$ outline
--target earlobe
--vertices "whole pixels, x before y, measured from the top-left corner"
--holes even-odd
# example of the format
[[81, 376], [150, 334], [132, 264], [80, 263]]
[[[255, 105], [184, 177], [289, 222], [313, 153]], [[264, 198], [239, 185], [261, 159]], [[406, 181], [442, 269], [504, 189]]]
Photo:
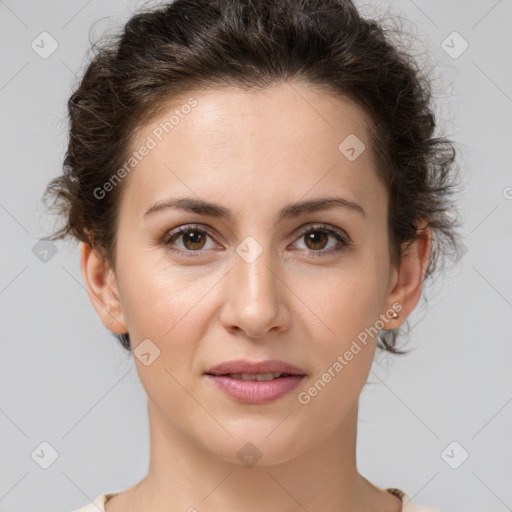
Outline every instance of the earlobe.
[[81, 242], [81, 269], [86, 289], [92, 304], [101, 320], [106, 327], [117, 334], [125, 333], [127, 330], [118, 291], [115, 274], [107, 261], [99, 250], [93, 248], [88, 244]]
[[394, 304], [400, 304], [401, 307], [399, 316], [400, 320], [393, 319], [390, 323], [389, 329], [395, 329], [404, 323], [408, 316], [415, 308], [421, 296], [426, 271], [429, 260], [431, 249], [431, 231], [427, 224], [423, 224], [418, 230], [418, 238], [409, 245], [404, 251], [399, 268], [396, 270], [397, 274], [393, 288], [389, 293], [387, 300], [389, 308]]

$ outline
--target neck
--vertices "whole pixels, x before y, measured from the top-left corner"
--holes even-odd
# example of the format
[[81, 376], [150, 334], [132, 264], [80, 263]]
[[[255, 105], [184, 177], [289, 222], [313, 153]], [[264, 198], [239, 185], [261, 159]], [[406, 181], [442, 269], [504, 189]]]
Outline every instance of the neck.
[[[315, 440], [310, 450], [281, 463], [269, 465], [256, 464], [251, 467], [225, 459], [203, 446], [199, 446], [188, 437], [186, 432], [179, 432], [171, 428], [150, 401], [148, 405], [151, 449], [148, 475], [135, 486], [131, 499], [132, 510], [150, 509], [155, 512], [174, 510], [233, 510], [248, 509], [269, 512], [281, 512], [303, 510], [323, 510], [327, 512], [354, 511], [365, 507], [370, 511], [378, 496], [382, 499], [384, 492], [374, 487], [358, 473], [356, 465], [357, 405], [349, 412], [343, 426], [330, 437]], [[389, 495], [388, 503], [394, 504], [396, 509], [397, 499]]]

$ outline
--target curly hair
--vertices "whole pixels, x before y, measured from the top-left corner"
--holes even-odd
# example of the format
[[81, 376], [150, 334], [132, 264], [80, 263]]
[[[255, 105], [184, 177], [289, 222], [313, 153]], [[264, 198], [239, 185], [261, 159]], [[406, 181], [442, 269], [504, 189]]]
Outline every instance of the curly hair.
[[[387, 30], [378, 21], [364, 18], [350, 0], [174, 0], [134, 14], [119, 33], [106, 36], [92, 47], [93, 53], [81, 80], [68, 100], [69, 141], [61, 175], [49, 183], [44, 197], [52, 199], [51, 209], [65, 219], [65, 224], [47, 239], [56, 240], [71, 236], [100, 250], [114, 268], [119, 199], [123, 189], [121, 183], [100, 199], [96, 192], [128, 158], [131, 140], [137, 129], [161, 114], [169, 101], [184, 93], [209, 87], [238, 86], [248, 90], [267, 87], [285, 80], [308, 85], [355, 102], [368, 113], [372, 122], [370, 141], [377, 163], [377, 173], [389, 192], [388, 213], [389, 246], [392, 263], [398, 266], [405, 246], [422, 236], [418, 221], [426, 222], [432, 234], [432, 247], [425, 278], [430, 277], [457, 244], [456, 221], [449, 215], [453, 208], [452, 196], [457, 186], [454, 143], [446, 138], [435, 135], [436, 123], [432, 105], [431, 83], [412, 56], [398, 47]], [[380, 331], [377, 347], [397, 355], [407, 353], [395, 347], [399, 329]], [[123, 346], [130, 351], [130, 342], [127, 334], [119, 337]]]

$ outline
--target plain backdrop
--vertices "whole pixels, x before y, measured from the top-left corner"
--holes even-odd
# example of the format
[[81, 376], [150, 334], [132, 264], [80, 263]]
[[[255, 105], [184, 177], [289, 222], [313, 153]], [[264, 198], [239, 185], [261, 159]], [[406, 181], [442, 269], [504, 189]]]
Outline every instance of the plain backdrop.
[[[147, 472], [149, 440], [145, 395], [131, 360], [97, 318], [83, 285], [79, 265], [79, 245], [61, 241], [49, 248], [37, 244], [52, 225], [42, 216], [41, 196], [48, 181], [60, 173], [67, 142], [66, 102], [86, 61], [87, 48], [105, 30], [121, 26], [142, 3], [131, 0], [44, 0], [0, 0], [0, 160], [1, 164], [0, 221], [2, 237], [0, 275], [0, 511], [69, 511], [85, 505], [103, 493], [123, 490], [140, 480]], [[417, 503], [449, 512], [512, 511], [512, 338], [510, 328], [512, 305], [511, 235], [512, 205], [512, 75], [509, 55], [512, 47], [512, 2], [489, 0], [401, 0], [390, 2], [357, 2], [368, 15], [387, 12], [401, 14], [406, 21], [405, 29], [415, 36], [418, 58], [428, 57], [434, 65], [437, 109], [442, 131], [457, 143], [465, 190], [459, 200], [463, 229], [462, 256], [457, 265], [429, 291], [428, 307], [419, 306], [410, 318], [413, 333], [401, 342], [413, 352], [400, 358], [378, 353], [360, 403], [358, 466], [361, 473], [378, 487], [400, 487]], [[37, 453], [57, 459], [45, 470]]]

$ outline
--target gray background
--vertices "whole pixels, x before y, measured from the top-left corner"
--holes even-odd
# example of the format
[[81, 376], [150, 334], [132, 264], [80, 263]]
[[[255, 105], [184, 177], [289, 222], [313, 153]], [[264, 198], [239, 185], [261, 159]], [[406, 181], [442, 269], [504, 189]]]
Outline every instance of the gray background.
[[[126, 489], [144, 476], [148, 466], [148, 434], [146, 399], [131, 360], [98, 320], [83, 286], [79, 266], [79, 247], [70, 242], [56, 243], [57, 253], [43, 262], [42, 253], [32, 250], [39, 238], [47, 234], [52, 222], [42, 218], [41, 196], [48, 181], [59, 174], [66, 145], [66, 101], [84, 63], [89, 40], [125, 21], [141, 3], [131, 0], [76, 0], [70, 1], [0, 0], [0, 32], [2, 64], [0, 72], [0, 160], [1, 164], [0, 219], [2, 242], [0, 273], [1, 342], [0, 379], [0, 511], [69, 511], [82, 506], [102, 493]], [[399, 12], [408, 20], [405, 27], [419, 42], [417, 54], [431, 59], [435, 66], [438, 109], [445, 133], [457, 142], [465, 189], [459, 201], [463, 221], [464, 253], [457, 268], [431, 288], [428, 309], [420, 305], [409, 320], [415, 326], [406, 346], [414, 351], [401, 359], [378, 354], [369, 381], [362, 394], [358, 442], [358, 464], [360, 472], [379, 487], [400, 487], [417, 503], [452, 512], [512, 511], [512, 411], [511, 342], [512, 274], [510, 265], [512, 196], [511, 153], [512, 74], [510, 65], [512, 5], [511, 0], [457, 1], [400, 0], [389, 3], [359, 2], [366, 13]], [[42, 469], [30, 455], [45, 440], [58, 452], [58, 459], [47, 469]], [[455, 30], [470, 44], [458, 58], [451, 58], [440, 45]], [[59, 46], [48, 58], [42, 58], [30, 45], [45, 30]], [[461, 40], [451, 38], [452, 52], [460, 50]], [[450, 466], [461, 462], [464, 449], [470, 456], [456, 470]]]

